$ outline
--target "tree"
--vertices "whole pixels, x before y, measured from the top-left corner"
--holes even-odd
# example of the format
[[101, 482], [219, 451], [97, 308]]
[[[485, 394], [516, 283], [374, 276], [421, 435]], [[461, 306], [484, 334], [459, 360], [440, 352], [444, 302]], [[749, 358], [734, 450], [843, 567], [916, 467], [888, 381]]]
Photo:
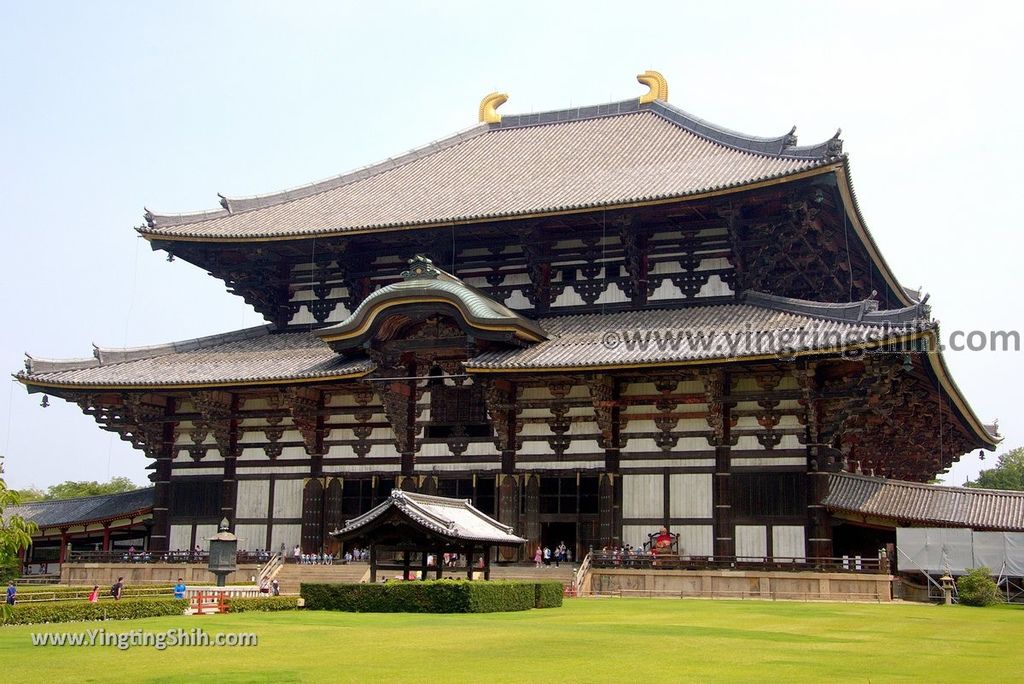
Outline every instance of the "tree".
[[[5, 481], [2, 476], [3, 472], [3, 463], [0, 459], [0, 575], [0, 579], [6, 580], [8, 574], [19, 574], [20, 564], [17, 552], [31, 544], [31, 534], [37, 530], [35, 524], [24, 520], [20, 515], [4, 515], [4, 510], [19, 503], [20, 499], [17, 492], [8, 489]], [[10, 607], [3, 603], [0, 607], [0, 618], [6, 622], [10, 615]]]
[[43, 500], [58, 500], [98, 495], [118, 493], [136, 490], [140, 487], [126, 477], [115, 477], [108, 482], [102, 483], [94, 481], [66, 481], [49, 487], [45, 495], [40, 498]]
[[986, 567], [980, 567], [971, 570], [967, 575], [962, 576], [957, 579], [957, 590], [959, 602], [964, 605], [983, 607], [997, 603], [1001, 601], [998, 585], [991, 577], [991, 571]]
[[1024, 491], [1024, 447], [1018, 447], [999, 456], [996, 467], [991, 469], [983, 470], [975, 481], [966, 483], [966, 487], [1005, 490]]

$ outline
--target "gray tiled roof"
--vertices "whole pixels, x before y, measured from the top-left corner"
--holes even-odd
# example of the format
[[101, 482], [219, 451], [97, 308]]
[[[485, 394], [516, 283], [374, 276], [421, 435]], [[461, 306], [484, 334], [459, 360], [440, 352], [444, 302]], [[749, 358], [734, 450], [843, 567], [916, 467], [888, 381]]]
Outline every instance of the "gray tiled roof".
[[329, 378], [372, 370], [374, 364], [365, 360], [350, 360], [337, 355], [311, 331], [271, 333], [267, 326], [180, 343], [125, 350], [95, 350], [96, 358], [67, 361], [46, 361], [29, 358], [27, 371], [17, 375], [29, 385], [84, 386], [170, 386], [204, 384], [271, 382], [279, 380]]
[[[889, 338], [930, 328], [932, 324], [921, 318], [907, 313], [907, 309], [888, 312], [889, 317], [865, 316], [859, 321], [849, 314], [862, 305], [821, 305], [817, 311], [812, 303], [781, 298], [766, 298], [752, 303], [700, 306], [678, 309], [632, 311], [603, 314], [589, 314], [541, 319], [539, 323], [552, 338], [523, 349], [485, 352], [466, 363], [467, 369], [487, 369], [520, 370], [567, 367], [585, 367], [720, 360], [756, 356], [787, 356], [793, 352], [827, 351], [836, 346], [837, 340], [849, 344]], [[791, 303], [796, 310], [787, 310], [783, 302]]]
[[[595, 367], [635, 364], [706, 361], [832, 349], [837, 340], [862, 342], [872, 334], [877, 340], [931, 328], [923, 305], [898, 310], [874, 311], [867, 301], [848, 304], [822, 304], [748, 292], [744, 302], [659, 310], [649, 310], [550, 317], [535, 322], [550, 338], [530, 346], [483, 353], [466, 362], [467, 369], [523, 370], [566, 367]], [[340, 356], [318, 337], [324, 331], [272, 332], [266, 326], [180, 343], [126, 350], [96, 349], [97, 358], [66, 361], [28, 360], [28, 370], [18, 376], [29, 385], [86, 386], [172, 386], [327, 378], [370, 371], [374, 366], [369, 360]]]
[[386, 162], [316, 184], [272, 195], [243, 199], [222, 198], [223, 210], [187, 215], [147, 215], [149, 226], [140, 231], [153, 238], [220, 238], [239, 239], [298, 236], [459, 221], [480, 220], [674, 198], [737, 187], [826, 165], [837, 159], [841, 146], [837, 138], [819, 146], [797, 148], [791, 133], [777, 138], [754, 138], [716, 127], [661, 102], [638, 106], [633, 102], [505, 118], [500, 125], [482, 125]]
[[948, 487], [885, 479], [845, 473], [837, 473], [829, 475], [829, 492], [822, 504], [834, 511], [891, 519], [897, 524], [939, 525], [949, 527], [967, 527], [980, 530], [1024, 531], [1024, 492]]
[[368, 512], [347, 522], [343, 528], [331, 533], [343, 537], [351, 537], [359, 534], [361, 530], [389, 511], [396, 509], [408, 520], [435, 533], [453, 540], [490, 543], [506, 545], [522, 545], [526, 540], [513, 534], [513, 528], [497, 521], [473, 507], [469, 500], [449, 498], [415, 493], [394, 489], [389, 498]]
[[65, 524], [111, 520], [135, 513], [143, 512], [152, 508], [154, 499], [154, 488], [150, 487], [121, 493], [76, 498], [72, 499], [32, 502], [9, 507], [3, 511], [5, 515], [18, 515], [42, 528]]

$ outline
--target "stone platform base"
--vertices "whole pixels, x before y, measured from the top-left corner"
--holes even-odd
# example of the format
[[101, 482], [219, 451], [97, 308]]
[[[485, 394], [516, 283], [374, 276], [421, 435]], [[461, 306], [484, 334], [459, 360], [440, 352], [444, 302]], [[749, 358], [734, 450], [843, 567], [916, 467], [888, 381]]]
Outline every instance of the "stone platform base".
[[[206, 564], [163, 563], [65, 563], [61, 567], [61, 584], [72, 585], [109, 587], [120, 577], [124, 577], [127, 585], [172, 584], [180, 577], [189, 585], [198, 584], [206, 585], [215, 583], [215, 577], [207, 568]], [[227, 584], [252, 584], [251, 578], [259, 573], [260, 565], [240, 565], [235, 572], [227, 576]]]
[[888, 602], [892, 600], [892, 577], [887, 574], [765, 571], [747, 570], [685, 570], [615, 569], [594, 568], [583, 582], [581, 596], [598, 595], [652, 597], [690, 597], [779, 600], [818, 600]]

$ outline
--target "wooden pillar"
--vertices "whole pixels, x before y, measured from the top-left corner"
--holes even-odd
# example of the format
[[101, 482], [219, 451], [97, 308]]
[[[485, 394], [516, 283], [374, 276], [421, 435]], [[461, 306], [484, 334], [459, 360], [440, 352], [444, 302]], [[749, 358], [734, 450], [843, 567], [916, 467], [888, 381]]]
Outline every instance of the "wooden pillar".
[[439, 546], [435, 551], [435, 579], [440, 580], [443, 576], [444, 567], [443, 562], [443, 549]]
[[67, 548], [69, 541], [69, 536], [66, 529], [61, 529], [61, 537], [59, 555], [59, 563], [63, 564], [67, 559]]
[[525, 536], [529, 542], [531, 551], [528, 556], [532, 558], [532, 551], [541, 541], [541, 531], [539, 517], [539, 476], [535, 474], [525, 475], [526, 480], [525, 493], [526, 500], [525, 505]]
[[421, 572], [420, 579], [424, 580], [428, 579], [428, 566], [427, 561], [429, 553], [425, 549], [421, 553]]
[[713, 417], [717, 429], [715, 453], [715, 470], [713, 479], [714, 533], [714, 553], [716, 557], [724, 557], [735, 556], [734, 522], [732, 505], [731, 470], [731, 402], [726, 398], [731, 392], [730, 374], [723, 371], [708, 389], [709, 401], [709, 412], [716, 411], [720, 414]]
[[491, 546], [485, 546], [484, 551], [484, 580], [490, 580], [491, 549]]
[[467, 578], [472, 581], [473, 577], [473, 550], [471, 547], [466, 549], [465, 553], [467, 566]]
[[[809, 556], [815, 558], [828, 558], [833, 556], [832, 531], [827, 510], [822, 502], [828, 493], [829, 483], [829, 472], [816, 469], [823, 460], [819, 457], [811, 461], [807, 476], [808, 506], [807, 512], [808, 524], [807, 552]], [[809, 451], [818, 451], [821, 447], [809, 447]]]
[[617, 542], [620, 536], [619, 531], [615, 529], [615, 475], [606, 472], [599, 476], [598, 494], [599, 500], [599, 542], [602, 547], [608, 546], [613, 547], [618, 546]]
[[377, 583], [377, 551], [376, 544], [371, 544], [369, 551], [370, 575], [370, 583]]
[[110, 527], [110, 523], [104, 523], [103, 528], [103, 532], [102, 551], [106, 552], [110, 550], [111, 534]]
[[404, 550], [402, 555], [403, 565], [403, 581], [407, 580], [411, 569], [411, 557], [410, 551]]
[[[519, 528], [520, 511], [519, 494], [519, 483], [516, 475], [509, 474], [500, 474], [498, 478], [498, 514], [497, 519], [504, 524], [511, 526], [515, 529]], [[521, 550], [510, 547], [502, 547], [499, 552], [503, 560], [509, 561], [522, 560]]]

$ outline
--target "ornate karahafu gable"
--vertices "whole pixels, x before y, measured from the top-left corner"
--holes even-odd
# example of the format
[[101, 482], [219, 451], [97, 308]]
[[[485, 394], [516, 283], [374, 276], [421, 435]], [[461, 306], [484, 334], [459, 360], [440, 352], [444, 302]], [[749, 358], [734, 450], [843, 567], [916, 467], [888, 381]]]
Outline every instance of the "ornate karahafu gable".
[[443, 312], [450, 314], [466, 334], [480, 339], [502, 341], [518, 345], [538, 342], [547, 338], [547, 334], [537, 325], [435, 266], [429, 258], [419, 256], [409, 261], [409, 269], [402, 273], [403, 281], [385, 287], [369, 295], [350, 317], [338, 325], [318, 330], [317, 334], [336, 351], [342, 351], [356, 347], [375, 337], [386, 340], [415, 319], [417, 310], [433, 315]]
[[[799, 147], [792, 131], [763, 139], [723, 129], [668, 104], [668, 83], [659, 73], [640, 74], [648, 93], [627, 101], [526, 115], [502, 113], [507, 96], [496, 92], [481, 102], [478, 126], [405, 155], [322, 183], [260, 198], [222, 198], [223, 209], [198, 216], [150, 216], [142, 232], [154, 246], [210, 271], [267, 318], [267, 326], [152, 347], [94, 350], [93, 358], [55, 361], [30, 357], [17, 377], [28, 389], [68, 400], [152, 459], [154, 549], [189, 548], [226, 518], [253, 547], [336, 551], [342, 521], [442, 506], [431, 496], [466, 501], [532, 547], [567, 541], [578, 556], [589, 548], [644, 543], [647, 534], [668, 524], [692, 557], [801, 558], [865, 553], [852, 545], [875, 532], [843, 535], [853, 517], [822, 502], [846, 481], [837, 474], [926, 482], [970, 450], [995, 447], [1000, 438], [975, 415], [945, 367], [927, 297], [902, 287], [877, 251], [857, 208], [840, 139]], [[520, 558], [506, 546], [501, 558]]]

